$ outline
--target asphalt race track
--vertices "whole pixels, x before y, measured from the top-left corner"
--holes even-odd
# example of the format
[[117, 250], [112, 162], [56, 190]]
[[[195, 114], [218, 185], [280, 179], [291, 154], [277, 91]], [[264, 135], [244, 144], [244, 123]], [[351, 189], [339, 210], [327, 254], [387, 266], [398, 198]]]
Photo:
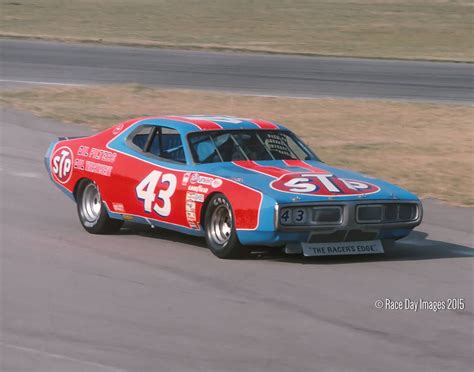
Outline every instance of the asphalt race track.
[[[90, 129], [38, 119], [28, 114], [3, 109], [1, 117], [1, 298], [0, 371], [15, 371], [272, 371], [468, 371], [473, 366], [473, 209], [449, 207], [425, 200], [425, 221], [413, 234], [383, 256], [348, 257], [307, 259], [273, 254], [262, 254], [246, 260], [226, 261], [217, 259], [205, 248], [202, 240], [160, 230], [132, 227], [115, 236], [94, 236], [86, 233], [77, 220], [75, 206], [49, 180], [43, 165], [43, 156], [49, 142], [59, 135], [90, 134]], [[375, 300], [384, 298], [439, 301], [451, 298], [465, 298], [464, 311], [400, 310], [381, 310], [374, 307]]]
[[118, 47], [0, 39], [0, 51], [1, 61], [0, 82], [9, 83], [97, 84], [135, 83], [173, 87], [227, 91], [252, 94], [315, 97], [345, 97], [453, 102], [467, 104], [473, 102], [473, 65], [464, 63], [439, 63], [365, 59], [280, 56], [259, 54], [221, 53], [141, 48]]

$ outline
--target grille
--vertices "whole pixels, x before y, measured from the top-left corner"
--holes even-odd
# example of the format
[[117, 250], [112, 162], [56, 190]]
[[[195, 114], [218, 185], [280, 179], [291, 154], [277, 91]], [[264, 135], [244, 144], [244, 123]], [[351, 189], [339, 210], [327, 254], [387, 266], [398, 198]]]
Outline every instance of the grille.
[[416, 204], [410, 203], [387, 203], [383, 204], [375, 204], [357, 205], [356, 218], [358, 223], [366, 223], [399, 222], [407, 222], [415, 220], [417, 218], [418, 208]]
[[340, 223], [342, 218], [342, 207], [314, 207], [313, 210], [312, 221], [316, 223]]
[[388, 222], [394, 222], [397, 220], [398, 212], [398, 204], [388, 204], [386, 205], [385, 206], [385, 214], [384, 219]]
[[373, 223], [382, 222], [383, 218], [383, 212], [384, 206], [382, 205], [367, 205], [363, 206], [359, 206], [357, 209], [357, 222]]
[[412, 220], [416, 218], [416, 206], [412, 204], [399, 204], [398, 216], [399, 220], [405, 220], [407, 221]]

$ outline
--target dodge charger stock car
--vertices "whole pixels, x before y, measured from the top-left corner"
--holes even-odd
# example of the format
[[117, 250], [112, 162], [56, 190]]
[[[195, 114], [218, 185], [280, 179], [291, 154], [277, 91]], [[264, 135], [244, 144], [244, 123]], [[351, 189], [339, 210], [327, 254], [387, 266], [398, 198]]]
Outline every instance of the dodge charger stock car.
[[236, 258], [245, 255], [251, 246], [283, 247], [285, 252], [313, 256], [383, 253], [387, 244], [406, 236], [422, 221], [422, 205], [415, 195], [387, 182], [353, 172], [332, 167], [324, 163], [293, 133], [281, 125], [262, 120], [215, 116], [167, 116], [139, 118], [127, 121], [88, 137], [60, 138], [51, 144], [45, 158], [47, 170], [53, 182], [76, 203], [79, 219], [84, 229], [93, 234], [111, 233], [120, 229], [125, 220], [174, 230], [187, 234], [205, 237], [209, 249], [219, 258]]

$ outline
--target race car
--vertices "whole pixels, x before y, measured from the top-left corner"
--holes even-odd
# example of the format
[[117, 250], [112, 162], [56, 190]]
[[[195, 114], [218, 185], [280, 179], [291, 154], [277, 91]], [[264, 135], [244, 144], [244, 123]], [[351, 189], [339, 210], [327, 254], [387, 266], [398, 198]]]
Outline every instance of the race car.
[[126, 220], [204, 237], [210, 250], [219, 258], [237, 258], [247, 254], [250, 246], [280, 247], [287, 253], [315, 256], [384, 253], [384, 245], [408, 235], [422, 221], [422, 204], [415, 195], [387, 182], [346, 170], [338, 169], [324, 163], [293, 133], [281, 125], [269, 121], [223, 116], [186, 116], [143, 117], [127, 121], [88, 137], [60, 137], [50, 145], [45, 157], [46, 168], [53, 182], [76, 203], [79, 219], [85, 230], [93, 234], [114, 233]]

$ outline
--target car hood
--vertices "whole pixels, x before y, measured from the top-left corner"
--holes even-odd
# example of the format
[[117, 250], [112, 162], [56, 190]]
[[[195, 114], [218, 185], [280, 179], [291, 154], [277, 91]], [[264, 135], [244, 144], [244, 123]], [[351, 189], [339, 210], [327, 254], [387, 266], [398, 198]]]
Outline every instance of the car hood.
[[415, 195], [401, 188], [384, 181], [358, 173], [329, 166], [319, 161], [273, 160], [269, 161], [238, 161], [226, 163], [215, 163], [205, 165], [205, 172], [232, 180], [258, 190], [271, 197], [280, 203], [291, 202], [309, 202], [329, 200], [358, 200], [362, 199], [371, 200], [418, 200]]

